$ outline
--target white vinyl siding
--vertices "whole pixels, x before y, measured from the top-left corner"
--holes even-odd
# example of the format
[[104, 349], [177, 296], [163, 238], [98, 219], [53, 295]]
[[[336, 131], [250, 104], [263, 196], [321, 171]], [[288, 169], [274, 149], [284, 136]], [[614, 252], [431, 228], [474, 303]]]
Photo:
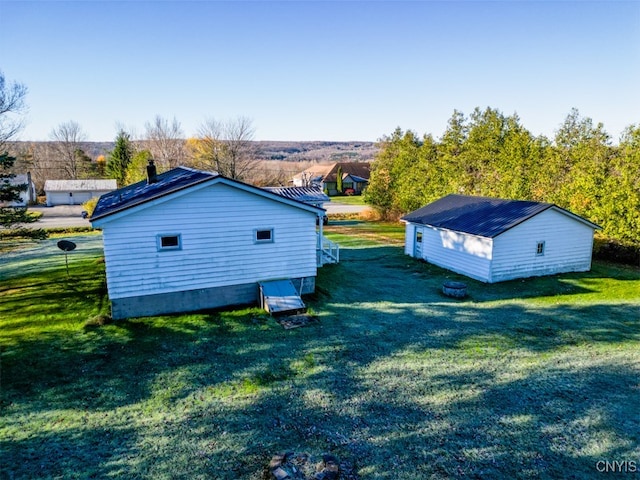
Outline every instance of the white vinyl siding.
[[425, 227], [423, 237], [422, 256], [426, 261], [461, 274], [483, 281], [488, 277], [491, 264], [492, 252], [492, 240], [488, 238], [475, 236], [455, 231]]
[[46, 192], [46, 201], [48, 206], [67, 205], [80, 205], [94, 197], [99, 197], [109, 191], [84, 192], [86, 191], [53, 191], [51, 192]]
[[[107, 265], [107, 280], [111, 299], [249, 283], [267, 279], [316, 277], [316, 244], [315, 213], [219, 183], [184, 194], [165, 197], [163, 202], [141, 208], [102, 224]], [[157, 248], [157, 235], [180, 231], [181, 250], [159, 252]], [[266, 224], [274, 231], [274, 243], [255, 243], [256, 227], [260, 228]]]
[[[573, 271], [588, 271], [591, 267], [593, 240], [593, 228], [554, 209], [550, 209], [541, 213], [495, 238], [491, 282], [496, 282], [517, 278], [552, 274]], [[537, 254], [538, 244], [544, 242], [543, 253]]]
[[417, 229], [423, 227], [407, 222], [405, 226], [405, 244], [404, 253], [407, 255], [414, 256], [414, 251], [415, 233]]
[[417, 230], [423, 230], [423, 241], [420, 258], [439, 266], [484, 282], [490, 283], [555, 273], [589, 271], [591, 266], [594, 226], [568, 213], [554, 207], [540, 213], [507, 231], [493, 238], [483, 237], [407, 222], [405, 229], [405, 254], [416, 256], [415, 242]]

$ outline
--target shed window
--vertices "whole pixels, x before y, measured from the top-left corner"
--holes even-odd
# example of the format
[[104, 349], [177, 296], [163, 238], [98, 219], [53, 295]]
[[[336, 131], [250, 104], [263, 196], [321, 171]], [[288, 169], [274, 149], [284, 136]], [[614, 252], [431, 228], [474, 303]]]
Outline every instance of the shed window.
[[544, 255], [545, 247], [545, 242], [543, 241], [539, 242], [537, 242], [537, 244], [536, 255], [540, 256]]
[[423, 237], [423, 232], [420, 230], [416, 230], [416, 243], [422, 243]]
[[181, 234], [162, 234], [157, 236], [157, 243], [158, 251], [177, 250], [181, 249]]
[[274, 241], [273, 228], [268, 229], [255, 229], [255, 243], [271, 243]]

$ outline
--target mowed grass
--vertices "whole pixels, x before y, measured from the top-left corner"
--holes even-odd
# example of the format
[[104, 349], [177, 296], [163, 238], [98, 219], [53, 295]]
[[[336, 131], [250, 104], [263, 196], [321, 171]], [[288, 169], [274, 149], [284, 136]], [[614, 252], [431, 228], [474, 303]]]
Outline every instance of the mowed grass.
[[339, 204], [358, 205], [367, 205], [364, 199], [365, 197], [362, 195], [345, 195], [341, 196], [331, 196], [331, 202]]
[[342, 243], [341, 264], [320, 268], [316, 294], [306, 300], [319, 320], [304, 328], [285, 330], [257, 308], [138, 319], [99, 326], [87, 321], [106, 310], [103, 264], [93, 249], [70, 259], [70, 277], [59, 257], [40, 271], [21, 276], [17, 267], [0, 280], [0, 331], [2, 387], [0, 433], [0, 470], [3, 478], [170, 478], [263, 479], [272, 454], [287, 450], [317, 455], [327, 451], [352, 464], [362, 479], [495, 478], [598, 478], [597, 461], [639, 462], [640, 455], [640, 271], [596, 262], [592, 272], [485, 285], [468, 279], [469, 297], [463, 301], [450, 299], [440, 293], [443, 280], [464, 278], [405, 256], [399, 243], [400, 225], [346, 222], [332, 226], [328, 235]]

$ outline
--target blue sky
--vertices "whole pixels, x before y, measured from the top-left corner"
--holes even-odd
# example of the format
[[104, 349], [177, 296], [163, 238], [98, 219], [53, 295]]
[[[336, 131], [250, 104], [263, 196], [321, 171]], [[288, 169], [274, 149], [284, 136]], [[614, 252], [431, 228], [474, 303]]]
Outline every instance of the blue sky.
[[254, 1], [153, 1], [0, 1], [0, 68], [8, 79], [22, 82], [29, 88], [27, 124], [20, 139], [47, 140], [52, 129], [64, 121], [76, 120], [91, 140], [114, 140], [118, 123], [141, 134], [145, 124], [158, 115], [179, 120], [186, 136], [194, 135], [205, 118], [230, 119], [241, 116], [252, 118], [258, 140], [351, 140], [374, 141], [400, 127], [441, 137], [455, 108], [468, 115], [476, 108], [494, 107], [506, 114], [518, 113], [524, 126], [535, 134], [551, 136], [573, 107], [604, 126], [616, 142], [625, 125], [640, 123], [640, 2], [524, 1]]

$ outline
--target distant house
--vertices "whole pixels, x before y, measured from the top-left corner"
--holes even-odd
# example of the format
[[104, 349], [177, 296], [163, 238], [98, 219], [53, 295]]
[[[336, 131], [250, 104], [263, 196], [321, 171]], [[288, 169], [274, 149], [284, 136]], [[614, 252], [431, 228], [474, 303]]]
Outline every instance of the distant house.
[[[331, 196], [346, 193], [357, 194], [361, 194], [368, 184], [370, 176], [370, 164], [365, 162], [337, 162], [329, 165], [318, 165], [311, 167], [296, 175], [293, 179], [294, 186], [316, 186]], [[338, 174], [340, 170], [342, 173], [342, 192], [338, 191]]]
[[601, 228], [589, 221], [553, 204], [458, 195], [449, 195], [408, 214], [401, 219], [406, 223], [405, 244], [405, 253], [414, 257], [484, 282], [491, 283], [520, 278], [569, 272], [590, 270], [591, 265], [594, 230]]
[[17, 174], [7, 182], [13, 186], [26, 185], [27, 187], [24, 191], [20, 192], [20, 200], [11, 202], [0, 202], [0, 206], [7, 207], [24, 207], [36, 203], [36, 190], [34, 182], [32, 181], [30, 173], [24, 174]]
[[66, 205], [80, 205], [94, 197], [99, 197], [104, 194], [113, 191], [117, 188], [117, 182], [113, 179], [84, 179], [82, 180], [46, 180], [44, 187], [47, 206]]
[[281, 279], [291, 279], [300, 294], [314, 292], [318, 265], [322, 264], [322, 225], [316, 230], [316, 218], [325, 213], [321, 208], [209, 172], [179, 167], [159, 175], [151, 174], [149, 179], [104, 195], [99, 200], [91, 218], [92, 225], [103, 229], [108, 292], [112, 303], [112, 316], [117, 319], [141, 316], [201, 310], [234, 305], [258, 303], [258, 283]]

